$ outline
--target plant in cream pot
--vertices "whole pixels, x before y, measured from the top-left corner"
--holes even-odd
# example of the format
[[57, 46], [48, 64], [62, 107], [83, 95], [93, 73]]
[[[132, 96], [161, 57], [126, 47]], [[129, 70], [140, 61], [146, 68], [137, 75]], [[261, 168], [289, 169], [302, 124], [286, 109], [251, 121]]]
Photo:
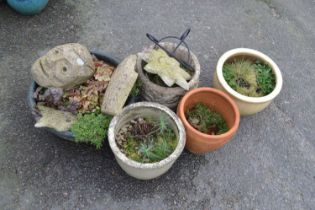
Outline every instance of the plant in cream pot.
[[265, 54], [255, 50], [244, 48], [237, 48], [224, 53], [220, 58], [217, 64], [216, 71], [214, 75], [213, 83], [215, 88], [222, 90], [230, 95], [236, 103], [242, 116], [254, 114], [265, 109], [280, 92], [283, 84], [282, 75], [279, 68], [275, 62]]

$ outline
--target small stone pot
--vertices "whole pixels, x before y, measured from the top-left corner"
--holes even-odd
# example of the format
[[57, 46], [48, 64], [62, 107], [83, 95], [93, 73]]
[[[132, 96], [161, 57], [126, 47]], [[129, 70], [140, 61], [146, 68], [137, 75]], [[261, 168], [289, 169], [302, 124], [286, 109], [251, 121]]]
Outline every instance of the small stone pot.
[[[165, 106], [156, 103], [148, 102], [141, 102], [132, 104], [124, 108], [122, 112], [114, 117], [111, 122], [108, 131], [108, 138], [110, 147], [113, 152], [118, 163], [123, 170], [128, 174], [133, 177], [138, 179], [145, 180], [152, 179], [158, 177], [167, 172], [180, 155], [185, 147], [186, 137], [185, 130], [181, 122], [174, 112]], [[115, 137], [117, 133], [123, 126], [131, 120], [137, 117], [159, 117], [162, 112], [166, 115], [166, 119], [178, 138], [178, 143], [173, 153], [166, 158], [158, 162], [154, 163], [141, 163], [133, 160], [127, 157], [118, 147], [116, 143]]]
[[[242, 116], [251, 115], [259, 112], [266, 108], [271, 102], [280, 92], [282, 88], [283, 82], [281, 71], [277, 65], [271, 58], [264, 54], [258, 51], [252, 49], [242, 48], [239, 48], [228, 51], [221, 56], [217, 64], [216, 71], [213, 78], [213, 83], [214, 87], [223, 91], [230, 95], [236, 103], [239, 109]], [[254, 61], [259, 60], [266, 64], [268, 64], [272, 69], [275, 75], [276, 79], [276, 85], [273, 91], [269, 94], [265, 96], [261, 97], [251, 97], [240, 94], [230, 87], [224, 78], [223, 73], [223, 65], [227, 62], [231, 61], [238, 58], [243, 59], [248, 59]]]
[[[141, 81], [141, 93], [142, 99], [146, 101], [155, 102], [166, 106], [172, 109], [176, 109], [178, 103], [181, 98], [187, 91], [180, 87], [166, 87], [160, 86], [154, 83], [145, 75], [143, 67], [144, 67], [145, 63], [142, 59], [138, 56], [136, 67], [139, 74], [139, 78]], [[190, 64], [195, 70], [194, 74], [192, 76], [191, 80], [189, 81], [189, 85], [190, 89], [196, 88], [198, 86], [200, 73], [200, 65], [196, 55], [191, 52], [190, 51], [191, 55]], [[178, 58], [186, 61], [188, 57], [188, 51], [185, 47], [181, 46], [176, 50], [176, 55]], [[163, 47], [172, 52], [176, 48], [177, 44], [168, 42], [160, 43]], [[151, 45], [149, 49], [153, 49], [155, 45]]]
[[[236, 133], [239, 126], [240, 118], [240, 114], [238, 109], [235, 103], [228, 95], [221, 91], [217, 90], [213, 88], [205, 88], [198, 88], [188, 92], [181, 100], [177, 108], [177, 114], [182, 121], [186, 130], [187, 139], [186, 148], [191, 152], [197, 154], [203, 154], [210, 151], [216, 150], [224, 146], [228, 142], [229, 142]], [[202, 103], [220, 114], [225, 120], [228, 126], [229, 130], [225, 133], [218, 135], [211, 135], [203, 133], [192, 127], [186, 118], [185, 114], [187, 110], [195, 106], [198, 103]]]

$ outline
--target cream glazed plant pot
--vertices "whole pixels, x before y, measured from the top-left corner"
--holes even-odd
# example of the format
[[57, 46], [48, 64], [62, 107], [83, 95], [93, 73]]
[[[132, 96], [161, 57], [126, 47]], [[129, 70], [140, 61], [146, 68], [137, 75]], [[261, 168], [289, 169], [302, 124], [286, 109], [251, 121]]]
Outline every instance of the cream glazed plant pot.
[[[213, 83], [214, 87], [223, 91], [229, 94], [233, 98], [237, 105], [239, 109], [242, 116], [251, 115], [259, 112], [266, 108], [272, 101], [280, 92], [282, 88], [283, 82], [281, 71], [277, 65], [271, 58], [264, 54], [256, 50], [245, 48], [237, 48], [226, 52], [220, 57], [218, 62], [216, 68], [213, 79]], [[240, 94], [230, 87], [224, 78], [223, 73], [223, 65], [227, 62], [234, 60], [235, 59], [248, 59], [254, 61], [259, 60], [264, 63], [269, 65], [272, 69], [276, 79], [276, 84], [274, 90], [269, 94], [265, 96], [261, 97], [251, 97]]]
[[[132, 104], [124, 108], [122, 112], [114, 117], [111, 122], [108, 131], [108, 138], [111, 149], [113, 152], [117, 161], [120, 166], [126, 173], [135, 178], [143, 180], [147, 180], [152, 179], [158, 177], [167, 172], [180, 155], [185, 147], [186, 139], [186, 135], [185, 130], [182, 123], [175, 113], [165, 106], [156, 103], [148, 102], [137, 102], [139, 103]], [[158, 162], [152, 163], [143, 163], [135, 161], [127, 157], [120, 149], [117, 144], [115, 139], [117, 134], [122, 127], [132, 120], [138, 117], [159, 117], [163, 113], [166, 117], [166, 121], [173, 130], [178, 140], [177, 145], [174, 150], [169, 156], [162, 160]]]

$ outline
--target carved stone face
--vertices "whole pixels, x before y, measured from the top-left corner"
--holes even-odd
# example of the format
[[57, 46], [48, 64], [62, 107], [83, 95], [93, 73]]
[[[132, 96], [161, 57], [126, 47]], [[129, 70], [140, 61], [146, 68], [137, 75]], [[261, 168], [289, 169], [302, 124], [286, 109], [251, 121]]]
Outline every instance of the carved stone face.
[[51, 49], [48, 53], [41, 57], [33, 64], [32, 69], [32, 74], [33, 78], [40, 86], [47, 87], [57, 87], [65, 89], [71, 88], [77, 85], [81, 84], [86, 81], [94, 74], [95, 68], [93, 60], [91, 55], [87, 48], [79, 44], [75, 43], [71, 43], [69, 44], [61, 45]]

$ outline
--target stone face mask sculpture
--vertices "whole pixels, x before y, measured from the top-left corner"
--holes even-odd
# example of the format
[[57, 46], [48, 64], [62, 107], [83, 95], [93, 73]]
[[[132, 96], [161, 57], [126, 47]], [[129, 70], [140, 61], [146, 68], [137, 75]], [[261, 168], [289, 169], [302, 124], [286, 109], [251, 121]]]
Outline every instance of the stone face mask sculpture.
[[32, 76], [36, 83], [44, 87], [56, 87], [66, 89], [68, 89], [83, 83], [89, 79], [94, 74], [95, 68], [92, 57], [90, 53], [87, 48], [79, 44], [75, 43], [68, 44], [57, 46], [50, 50], [48, 53], [36, 60], [32, 67]]

